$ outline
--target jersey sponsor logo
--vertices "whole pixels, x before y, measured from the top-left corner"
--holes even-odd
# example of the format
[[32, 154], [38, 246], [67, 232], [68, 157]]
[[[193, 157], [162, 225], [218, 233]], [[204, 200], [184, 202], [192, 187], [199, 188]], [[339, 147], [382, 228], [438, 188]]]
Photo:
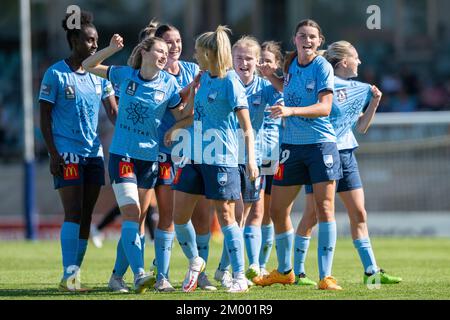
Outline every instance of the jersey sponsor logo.
[[79, 175], [79, 171], [78, 164], [77, 164], [70, 163], [65, 165], [64, 170], [63, 176], [64, 180], [76, 180], [80, 178]]
[[170, 179], [171, 175], [171, 164], [168, 162], [164, 162], [166, 163], [160, 163], [159, 166], [159, 178], [162, 179], [166, 180]]
[[175, 185], [179, 183], [180, 177], [182, 172], [182, 168], [178, 168], [176, 174], [174, 178], [173, 183]]
[[139, 123], [144, 124], [144, 120], [148, 118], [149, 118], [147, 112], [149, 108], [141, 104], [141, 102], [131, 102], [130, 105], [124, 110], [128, 113], [127, 120], [132, 120], [133, 124], [135, 125]]
[[154, 93], [154, 98], [155, 102], [160, 103], [164, 98], [165, 94], [164, 92], [159, 90], [155, 90]]
[[306, 91], [310, 93], [314, 91], [316, 86], [316, 81], [311, 79], [308, 79], [306, 82], [306, 87], [305, 85]]
[[126, 94], [133, 96], [134, 96], [137, 90], [138, 84], [135, 82], [134, 81], [130, 81], [127, 86], [126, 90]]
[[324, 163], [327, 168], [331, 168], [333, 165], [333, 156], [331, 155], [323, 155], [323, 159]]
[[75, 87], [72, 85], [67, 85], [65, 88], [64, 93], [65, 91], [65, 96], [66, 100], [74, 100], [75, 98]]
[[217, 176], [217, 181], [220, 186], [225, 186], [228, 180], [228, 176], [227, 173], [218, 173]]
[[257, 94], [259, 95], [253, 95], [252, 98], [252, 104], [256, 106], [257, 106], [261, 105], [262, 101], [262, 97], [261, 94]]
[[338, 102], [342, 103], [346, 101], [347, 99], [347, 93], [346, 89], [341, 89], [336, 92], [337, 100]]
[[134, 164], [130, 162], [120, 161], [119, 164], [119, 177], [122, 178], [132, 178], [134, 175]]
[[274, 176], [273, 179], [280, 181], [283, 180], [284, 174], [285, 165], [284, 164], [280, 164], [277, 171]]
[[51, 85], [45, 84], [43, 83], [41, 86], [41, 94], [48, 95], [50, 95], [51, 91]]

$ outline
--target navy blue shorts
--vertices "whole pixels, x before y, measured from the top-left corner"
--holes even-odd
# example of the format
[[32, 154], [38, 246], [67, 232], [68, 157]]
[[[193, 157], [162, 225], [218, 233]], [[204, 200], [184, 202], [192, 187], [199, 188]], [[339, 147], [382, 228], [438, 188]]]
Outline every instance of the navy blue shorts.
[[264, 186], [265, 194], [267, 195], [271, 195], [271, 192], [273, 180], [273, 175], [265, 175], [264, 178]]
[[[246, 165], [239, 165], [239, 169], [241, 184], [241, 190], [242, 198], [244, 203], [251, 203], [256, 202], [260, 200], [260, 192], [262, 188], [262, 177], [260, 176], [253, 181], [250, 180], [246, 172]], [[259, 168], [260, 173], [262, 168]]]
[[279, 186], [287, 186], [313, 184], [333, 180], [339, 180], [342, 176], [339, 154], [336, 143], [325, 142], [316, 144], [300, 145], [282, 144], [280, 155], [280, 164], [278, 170], [273, 179], [273, 184]]
[[104, 162], [102, 157], [93, 157], [89, 158], [80, 156], [73, 153], [62, 153], [61, 155], [65, 161], [65, 166], [63, 170], [63, 177], [53, 176], [54, 182], [54, 188], [57, 189], [69, 186], [84, 185], [90, 184], [91, 185], [105, 185], [105, 175]]
[[111, 184], [129, 182], [136, 184], [138, 188], [147, 189], [151, 189], [155, 186], [158, 174], [158, 161], [151, 161], [139, 160], [131, 158], [110, 153], [109, 164], [109, 172]]
[[159, 167], [158, 172], [158, 176], [157, 181], [155, 186], [164, 185], [171, 185], [175, 176], [175, 166], [173, 162], [170, 154], [162, 153], [160, 151], [158, 158], [158, 165]]
[[238, 167], [225, 167], [202, 164], [193, 164], [189, 163], [184, 165], [180, 165], [177, 169], [175, 177], [171, 189], [191, 194], [205, 195], [206, 199], [217, 200], [236, 200], [240, 199], [241, 188], [239, 171]]
[[[344, 192], [358, 189], [362, 188], [362, 183], [359, 172], [358, 165], [355, 154], [353, 153], [354, 149], [349, 149], [345, 150], [340, 150], [339, 152], [342, 170], [343, 176], [337, 183], [336, 192]], [[305, 194], [313, 193], [312, 185], [305, 185]]]

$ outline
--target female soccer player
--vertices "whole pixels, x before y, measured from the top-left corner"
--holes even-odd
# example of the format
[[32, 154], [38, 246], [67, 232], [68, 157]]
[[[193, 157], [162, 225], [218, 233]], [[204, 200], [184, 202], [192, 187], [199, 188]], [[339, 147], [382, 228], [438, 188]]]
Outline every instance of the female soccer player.
[[142, 223], [149, 204], [149, 190], [155, 186], [158, 170], [158, 127], [167, 108], [171, 109], [175, 117], [179, 119], [192, 113], [192, 106], [185, 106], [180, 95], [179, 86], [173, 77], [162, 70], [167, 62], [168, 48], [164, 40], [156, 37], [151, 37], [144, 40], [135, 47], [128, 61], [129, 66], [104, 66], [102, 62], [123, 48], [123, 38], [116, 33], [111, 39], [109, 46], [84, 61], [83, 66], [91, 72], [101, 77], [110, 79], [114, 85], [119, 86], [121, 92], [118, 115], [113, 138], [110, 149], [109, 173], [114, 192], [123, 217], [121, 240], [123, 249], [134, 274], [134, 286], [137, 293], [145, 292], [152, 283], [153, 278], [145, 273], [139, 227]]
[[223, 231], [233, 270], [233, 283], [227, 292], [244, 292], [248, 290], [247, 282], [244, 273], [244, 247], [242, 233], [236, 222], [234, 213], [235, 203], [240, 197], [240, 185], [238, 165], [238, 143], [237, 124], [238, 120], [245, 135], [245, 145], [247, 153], [248, 171], [251, 180], [255, 180], [259, 175], [254, 152], [254, 141], [245, 91], [236, 73], [230, 70], [232, 66], [231, 46], [226, 27], [219, 26], [215, 32], [206, 32], [196, 39], [196, 57], [202, 70], [207, 70], [200, 76], [200, 85], [195, 96], [195, 120], [192, 135], [196, 140], [200, 135], [201, 145], [194, 144], [192, 163], [181, 164], [174, 181], [175, 196], [174, 209], [174, 219], [176, 235], [184, 253], [189, 260], [189, 269], [182, 285], [183, 291], [188, 292], [195, 290], [199, 274], [205, 269], [205, 262], [199, 255], [195, 239], [195, 230], [190, 220], [196, 203], [203, 194], [211, 200], [216, 211]]
[[103, 79], [87, 72], [82, 66], [82, 61], [96, 52], [98, 36], [96, 29], [92, 22], [92, 15], [87, 12], [81, 12], [81, 29], [69, 29], [67, 25], [68, 16], [62, 21], [71, 52], [69, 57], [54, 64], [47, 70], [42, 81], [39, 98], [41, 119], [41, 129], [50, 157], [50, 171], [54, 178], [54, 187], [58, 190], [65, 212], [64, 222], [61, 229], [61, 243], [63, 266], [63, 276], [59, 286], [60, 290], [69, 291], [86, 291], [75, 282], [75, 277], [70, 275], [81, 266], [86, 251], [89, 234], [92, 212], [101, 187], [104, 183], [104, 173], [103, 152], [97, 133], [98, 118], [100, 102], [102, 102], [110, 119], [114, 124], [117, 113], [117, 106], [114, 99], [114, 92], [110, 83]]
[[[268, 81], [256, 75], [256, 68], [261, 56], [261, 48], [258, 42], [254, 37], [246, 36], [238, 40], [232, 47], [233, 63], [234, 70], [238, 75], [245, 88], [252, 127], [256, 131], [255, 146], [256, 162], [260, 169], [262, 163], [263, 149], [265, 146], [263, 142], [266, 107], [275, 105], [283, 102], [281, 94]], [[236, 210], [236, 219], [243, 230], [246, 250], [249, 262], [249, 266], [246, 272], [246, 277], [250, 280], [260, 275], [259, 260], [259, 256], [261, 248], [261, 224], [263, 216], [263, 201], [264, 201], [261, 176], [252, 182], [246, 174], [245, 165], [240, 164], [239, 167], [241, 182], [241, 192], [243, 203], [243, 211]], [[216, 276], [227, 270], [229, 264], [228, 253], [224, 244], [221, 261]], [[226, 286], [226, 282], [222, 276], [221, 283]]]
[[[274, 229], [272, 221], [270, 217], [270, 206], [271, 192], [273, 177], [277, 169], [279, 153], [279, 143], [282, 129], [281, 122], [281, 118], [275, 119], [270, 117], [270, 113], [267, 108], [264, 121], [263, 140], [263, 155], [262, 170], [264, 190], [264, 211], [261, 229], [261, 246], [259, 258], [260, 275], [267, 275], [266, 265], [270, 257], [274, 239]], [[283, 56], [279, 43], [272, 41], [267, 41], [261, 44], [261, 57], [258, 69], [266, 67], [275, 71], [275, 75], [281, 70], [283, 62]]]
[[336, 226], [334, 214], [334, 196], [335, 180], [341, 179], [340, 164], [335, 133], [328, 117], [331, 111], [334, 83], [333, 67], [322, 57], [318, 55], [317, 50], [324, 40], [320, 26], [313, 20], [303, 20], [296, 27], [294, 37], [296, 52], [288, 57], [285, 66], [284, 97], [286, 106], [275, 106], [271, 108], [271, 114], [274, 118], [285, 117], [285, 125], [282, 141], [279, 168], [273, 180], [271, 206], [271, 216], [274, 222], [278, 267], [268, 275], [254, 278], [254, 283], [263, 286], [270, 285], [274, 283], [293, 284], [295, 280], [291, 260], [294, 232], [290, 217], [290, 212], [294, 201], [303, 184], [313, 184], [315, 191], [314, 196], [319, 222], [319, 234], [318, 259], [320, 279], [319, 289], [330, 290], [340, 290], [336, 280], [330, 275], [336, 239]]
[[[382, 94], [377, 87], [350, 79], [358, 76], [358, 67], [361, 63], [356, 50], [349, 42], [341, 41], [331, 44], [323, 55], [333, 65], [335, 76], [335, 89], [333, 97], [333, 104], [330, 119], [337, 134], [337, 143], [344, 177], [337, 182], [337, 191], [347, 210], [349, 217], [352, 237], [354, 245], [357, 250], [364, 268], [363, 282], [367, 284], [377, 280], [382, 284], [391, 284], [398, 283], [403, 279], [389, 275], [377, 266], [369, 237], [367, 222], [367, 214], [364, 204], [364, 193], [356, 159], [354, 152], [358, 146], [352, 130], [355, 125], [359, 133], [366, 133], [377, 110]], [[305, 185], [306, 199], [305, 211], [297, 229], [294, 250], [294, 271], [297, 277], [297, 284], [306, 285], [314, 283], [305, 276], [305, 268], [304, 263], [309, 245], [312, 229], [317, 223], [313, 197], [313, 187]], [[362, 112], [366, 106], [366, 110]]]
[[[155, 252], [157, 271], [157, 281], [155, 285], [155, 290], [163, 292], [170, 292], [175, 290], [169, 282], [169, 266], [171, 250], [175, 234], [173, 220], [173, 192], [171, 187], [175, 173], [175, 169], [176, 165], [171, 156], [172, 148], [164, 144], [164, 137], [167, 131], [175, 125], [176, 121], [173, 115], [166, 110], [158, 129], [160, 138], [159, 143], [159, 176], [156, 184], [155, 189], [159, 210], [159, 219], [157, 228], [155, 232]], [[158, 26], [155, 32], [155, 36], [164, 39], [169, 48], [167, 62], [164, 70], [175, 77], [180, 87], [184, 88], [189, 85], [200, 71], [197, 64], [180, 60], [180, 56], [182, 51], [182, 40], [179, 30], [173, 26], [168, 24], [163, 24]], [[197, 234], [197, 244], [200, 249], [200, 256], [206, 261], [208, 257], [209, 249], [209, 227], [204, 234]], [[209, 201], [203, 199], [197, 203], [195, 215], [200, 214], [200, 219], [201, 223], [208, 225], [205, 221], [209, 221]], [[203, 271], [199, 277], [199, 287], [206, 290], [217, 290], [209, 281], [205, 273]]]

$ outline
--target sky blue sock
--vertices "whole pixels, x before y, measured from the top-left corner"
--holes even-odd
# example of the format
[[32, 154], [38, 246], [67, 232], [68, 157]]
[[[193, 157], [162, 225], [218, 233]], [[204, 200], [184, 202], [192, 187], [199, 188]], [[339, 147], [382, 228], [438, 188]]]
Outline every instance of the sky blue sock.
[[144, 267], [145, 270], [145, 234], [141, 235], [140, 234], [141, 247], [142, 259]]
[[191, 220], [186, 224], [175, 224], [175, 228], [176, 236], [181, 247], [185, 255], [189, 260], [199, 255], [197, 248], [195, 230], [192, 224]]
[[270, 256], [273, 245], [274, 237], [274, 227], [272, 223], [269, 223], [271, 224], [261, 226], [261, 248], [259, 256], [259, 264], [261, 268], [265, 268]]
[[77, 252], [77, 256], [76, 265], [80, 267], [81, 268], [82, 263], [84, 259], [85, 254], [87, 249], [88, 241], [87, 239], [79, 239], [78, 244]]
[[225, 239], [224, 237], [223, 242], [222, 253], [218, 269], [222, 271], [228, 270], [230, 266], [230, 261]]
[[330, 222], [320, 222], [318, 230], [318, 260], [319, 272], [320, 280], [327, 276], [331, 276], [332, 272], [332, 267], [333, 259], [336, 243], [336, 221]]
[[[60, 238], [62, 254], [63, 272], [63, 276], [66, 280], [73, 272], [73, 271], [71, 266], [77, 265], [77, 251], [79, 239], [79, 235], [80, 225], [76, 223], [68, 222], [64, 222], [61, 227]], [[69, 271], [67, 267], [71, 267]]]
[[363, 239], [357, 239], [353, 241], [354, 245], [358, 252], [360, 257], [360, 259], [364, 267], [365, 273], [366, 273], [370, 274], [375, 273], [379, 270], [378, 269], [373, 251], [371, 245], [370, 239], [369, 238], [365, 238]]
[[117, 276], [122, 277], [124, 276], [127, 270], [129, 265], [128, 260], [125, 253], [122, 240], [122, 236], [117, 244], [115, 266], [114, 264], [113, 274]]
[[209, 243], [211, 235], [211, 233], [206, 233], [208, 234], [201, 235], [197, 234], [196, 237], [197, 248], [199, 253], [199, 256], [206, 262], [208, 261], [209, 253]]
[[302, 273], [306, 275], [305, 268], [305, 261], [310, 242], [311, 237], [305, 237], [297, 235], [295, 235], [294, 254], [294, 271], [297, 276]]
[[169, 279], [169, 272], [171, 253], [173, 242], [175, 236], [175, 232], [165, 231], [155, 228], [155, 253], [157, 269], [158, 274], [157, 275], [157, 280], [164, 278]]
[[226, 244], [227, 249], [231, 263], [233, 274], [244, 272], [245, 265], [244, 264], [244, 244], [242, 231], [239, 227], [236, 222], [232, 224], [224, 227], [223, 226], [222, 230]]
[[122, 239], [122, 244], [127, 258], [131, 268], [135, 276], [140, 273], [144, 273], [144, 266], [142, 256], [142, 249], [140, 237], [139, 232], [139, 225], [137, 222], [127, 221], [122, 222], [122, 231], [121, 235]]
[[259, 256], [261, 248], [261, 240], [262, 236], [261, 227], [252, 225], [248, 225], [250, 226], [245, 226], [243, 233], [244, 233], [245, 248], [246, 248], [248, 260], [250, 265], [254, 264], [259, 266]]
[[284, 273], [292, 269], [291, 255], [294, 237], [294, 230], [292, 229], [284, 233], [275, 235], [276, 247], [277, 256], [278, 260], [278, 266], [277, 270], [281, 273]]

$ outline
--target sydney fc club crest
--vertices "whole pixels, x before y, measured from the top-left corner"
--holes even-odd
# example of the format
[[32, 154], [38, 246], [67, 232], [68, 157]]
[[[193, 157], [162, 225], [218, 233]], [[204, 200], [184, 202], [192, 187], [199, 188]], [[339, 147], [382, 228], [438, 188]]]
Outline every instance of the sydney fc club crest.
[[327, 168], [331, 168], [333, 165], [333, 156], [331, 155], [323, 155], [323, 159], [324, 163]]
[[336, 92], [337, 100], [338, 102], [342, 103], [346, 101], [347, 99], [347, 93], [346, 89], [341, 89]]
[[217, 181], [220, 186], [225, 186], [227, 182], [228, 178], [227, 173], [218, 173], [217, 176]]
[[306, 91], [310, 93], [314, 91], [316, 86], [316, 84], [315, 80], [308, 79], [306, 82]]

